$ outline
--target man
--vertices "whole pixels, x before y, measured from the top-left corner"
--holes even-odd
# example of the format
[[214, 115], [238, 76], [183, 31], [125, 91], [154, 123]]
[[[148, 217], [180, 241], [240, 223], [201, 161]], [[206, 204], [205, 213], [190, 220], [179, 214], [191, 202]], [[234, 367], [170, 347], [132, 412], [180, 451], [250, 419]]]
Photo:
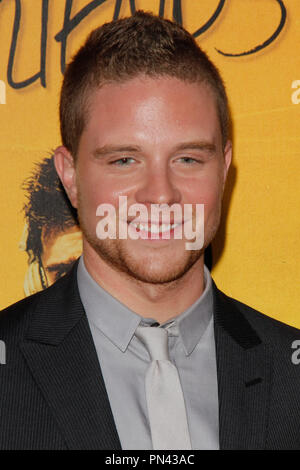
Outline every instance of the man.
[[[139, 11], [133, 17], [106, 24], [93, 32], [67, 68], [62, 89], [60, 108], [62, 144], [55, 152], [55, 165], [72, 205], [77, 208], [83, 235], [83, 257], [69, 273], [48, 289], [9, 308], [1, 314], [1, 337], [7, 348], [7, 364], [1, 367], [1, 411], [0, 448], [77, 449], [299, 449], [300, 412], [298, 404], [299, 372], [292, 360], [293, 346], [300, 336], [299, 331], [265, 316], [221, 293], [216, 287], [204, 265], [204, 250], [213, 238], [219, 224], [223, 191], [231, 159], [231, 143], [228, 139], [228, 107], [224, 86], [217, 70], [187, 32], [173, 23]], [[151, 215], [157, 208], [162, 209], [158, 219]], [[174, 211], [168, 223], [166, 216], [171, 206]], [[110, 225], [115, 216], [116, 228]]]
[[68, 272], [77, 258], [82, 254], [82, 239], [76, 212], [69, 202], [56, 172], [52, 156], [45, 158], [37, 164], [31, 176], [24, 181], [23, 188], [26, 192], [27, 201], [24, 206], [25, 226], [19, 248], [28, 253], [28, 267], [24, 282], [24, 291], [27, 296], [37, 292], [49, 286], [63, 275]]

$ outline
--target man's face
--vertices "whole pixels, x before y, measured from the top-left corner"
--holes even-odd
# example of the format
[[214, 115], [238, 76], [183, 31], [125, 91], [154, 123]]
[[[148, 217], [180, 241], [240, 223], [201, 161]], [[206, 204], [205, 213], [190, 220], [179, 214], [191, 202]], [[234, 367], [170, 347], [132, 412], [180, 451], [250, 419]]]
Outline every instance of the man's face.
[[[57, 168], [73, 205], [78, 208], [79, 217], [84, 237], [84, 251], [95, 257], [99, 257], [115, 269], [126, 273], [134, 278], [145, 282], [158, 283], [170, 282], [183, 276], [197, 262], [202, 264], [204, 249], [213, 238], [219, 224], [223, 189], [231, 157], [231, 146], [229, 142], [223, 150], [221, 131], [213, 93], [206, 85], [187, 83], [172, 77], [151, 78], [147, 77], [137, 77], [124, 83], [106, 85], [93, 93], [87, 124], [80, 139], [76, 163], [66, 151], [57, 151]], [[110, 239], [100, 240], [96, 235], [97, 222], [96, 209], [101, 203], [109, 203], [118, 209], [119, 196], [127, 196], [128, 207], [135, 203], [144, 204], [150, 210], [151, 204], [180, 205], [184, 214], [184, 204], [204, 204], [205, 244], [201, 250], [186, 250], [187, 238], [175, 239], [170, 233], [170, 239]]]

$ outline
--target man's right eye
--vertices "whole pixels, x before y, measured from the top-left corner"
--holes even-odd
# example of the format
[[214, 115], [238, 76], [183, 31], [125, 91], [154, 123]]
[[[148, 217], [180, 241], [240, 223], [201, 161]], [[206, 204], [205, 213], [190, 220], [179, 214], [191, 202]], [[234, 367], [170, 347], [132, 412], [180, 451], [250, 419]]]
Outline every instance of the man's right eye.
[[110, 162], [110, 164], [111, 164], [119, 166], [129, 166], [130, 164], [131, 163], [135, 161], [133, 158], [129, 157], [123, 157], [123, 158]]

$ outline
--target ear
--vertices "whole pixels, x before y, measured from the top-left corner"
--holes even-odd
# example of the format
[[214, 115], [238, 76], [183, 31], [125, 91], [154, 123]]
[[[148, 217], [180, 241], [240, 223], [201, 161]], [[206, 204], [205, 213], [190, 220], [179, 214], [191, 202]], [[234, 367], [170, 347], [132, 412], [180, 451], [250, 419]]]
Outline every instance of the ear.
[[224, 189], [228, 173], [229, 168], [232, 160], [232, 142], [229, 140], [228, 140], [225, 146], [224, 151], [224, 164], [223, 183], [223, 189]]
[[56, 170], [61, 181], [68, 196], [73, 207], [77, 208], [78, 199], [77, 196], [76, 171], [74, 158], [68, 150], [64, 146], [60, 146], [55, 150], [54, 157], [54, 162]]

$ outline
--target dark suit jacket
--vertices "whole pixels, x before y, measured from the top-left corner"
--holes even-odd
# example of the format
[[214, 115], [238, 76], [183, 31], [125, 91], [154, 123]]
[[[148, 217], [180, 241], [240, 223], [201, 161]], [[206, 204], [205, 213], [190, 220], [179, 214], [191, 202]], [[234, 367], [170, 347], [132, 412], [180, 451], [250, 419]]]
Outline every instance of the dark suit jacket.
[[[6, 364], [0, 365], [0, 449], [122, 449], [118, 436], [88, 323], [78, 292], [75, 266], [71, 272], [46, 290], [19, 302], [0, 313], [0, 339], [6, 343]], [[214, 315], [219, 395], [220, 449], [300, 449], [300, 366], [292, 363], [292, 342], [300, 338], [300, 331], [272, 319], [223, 294], [214, 286]]]

